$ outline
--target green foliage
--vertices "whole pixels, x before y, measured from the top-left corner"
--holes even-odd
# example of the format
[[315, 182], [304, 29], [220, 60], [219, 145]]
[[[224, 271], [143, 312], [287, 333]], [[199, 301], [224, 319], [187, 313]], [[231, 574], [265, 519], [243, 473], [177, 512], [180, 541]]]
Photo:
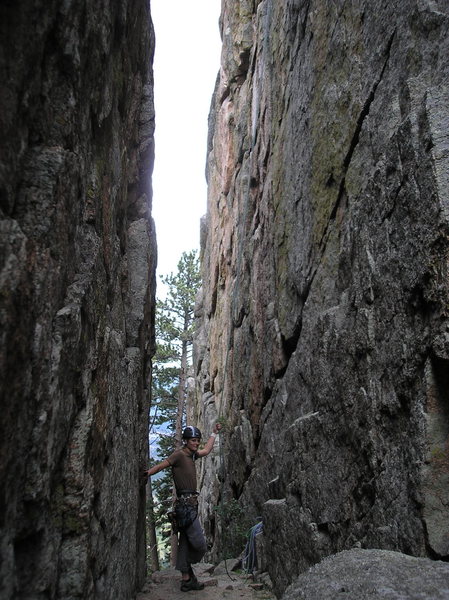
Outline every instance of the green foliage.
[[151, 403], [153, 410], [157, 408], [158, 415], [155, 421], [155, 426], [160, 425], [165, 422], [169, 424], [175, 421], [177, 411], [183, 352], [187, 353], [183, 368], [188, 368], [193, 338], [194, 314], [194, 301], [200, 285], [200, 276], [199, 261], [196, 250], [183, 253], [178, 263], [178, 273], [160, 277], [162, 281], [167, 287], [167, 292], [165, 300], [157, 300], [155, 327], [156, 331], [156, 351], [153, 360], [152, 389], [152, 398]]
[[191, 348], [193, 340], [195, 297], [200, 286], [200, 274], [199, 261], [196, 250], [187, 253], [183, 253], [179, 262], [177, 273], [161, 277], [162, 282], [167, 286], [167, 292], [165, 300], [157, 300], [155, 327], [156, 331], [156, 351], [153, 360], [152, 389], [152, 397], [151, 404], [153, 409], [157, 408], [158, 415], [155, 425], [160, 425], [164, 422], [170, 423], [174, 422], [179, 399], [179, 384], [181, 376], [187, 373], [181, 373], [181, 369], [188, 369], [191, 361]]
[[248, 531], [251, 526], [251, 521], [244, 509], [236, 499], [217, 505], [214, 509], [221, 523], [221, 546], [224, 559], [239, 557], [245, 547]]
[[217, 419], [217, 423], [221, 425], [221, 433], [223, 433], [227, 430], [230, 430], [230, 422], [228, 418], [224, 416], [222, 416]]
[[179, 262], [177, 273], [161, 277], [162, 282], [168, 287], [167, 295], [165, 301], [158, 301], [157, 310], [159, 321], [158, 344], [163, 344], [164, 349], [171, 351], [179, 358], [179, 349], [182, 342], [192, 343], [193, 339], [194, 310], [195, 298], [200, 286], [201, 278], [198, 259], [196, 250], [187, 253], [183, 253]]

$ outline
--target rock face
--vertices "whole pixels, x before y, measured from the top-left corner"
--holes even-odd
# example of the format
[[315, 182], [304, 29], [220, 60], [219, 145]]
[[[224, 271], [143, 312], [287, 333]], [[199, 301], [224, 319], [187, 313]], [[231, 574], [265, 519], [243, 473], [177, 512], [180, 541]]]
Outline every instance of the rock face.
[[151, 63], [154, 44], [148, 2], [141, 0], [114, 2], [3, 1], [0, 10], [0, 126], [1, 130], [0, 183], [0, 314], [1, 326], [0, 359], [1, 416], [0, 433], [0, 510], [1, 546], [0, 597], [7, 599], [131, 598], [145, 576], [144, 497], [140, 474], [147, 457], [147, 382], [152, 342], [154, 278], [156, 254], [154, 229], [151, 218], [151, 186], [154, 118]]
[[[279, 596], [295, 576], [323, 557], [354, 546], [395, 550], [414, 555], [446, 559], [449, 554], [447, 495], [449, 480], [449, 322], [448, 318], [449, 146], [449, 5], [443, 0], [356, 0], [342, 3], [329, 0], [243, 1], [224, 0], [221, 21], [223, 41], [222, 65], [212, 105], [207, 171], [209, 186], [208, 210], [203, 229], [203, 293], [197, 307], [198, 329], [195, 350], [199, 418], [209, 425], [217, 415], [226, 421], [219, 483], [212, 460], [204, 473], [206, 497], [216, 504], [219, 496], [239, 498], [254, 516], [263, 514], [270, 574]], [[220, 526], [210, 505], [201, 509], [211, 537]], [[218, 550], [220, 536], [216, 536], [212, 554]]]
[[354, 550], [342, 552], [326, 559], [299, 577], [286, 591], [282, 598], [284, 600], [308, 600], [313, 597], [322, 600], [334, 600], [338, 598], [353, 598], [359, 600], [434, 600], [446, 600], [449, 596], [449, 565], [440, 561], [412, 557], [395, 552], [383, 550]]

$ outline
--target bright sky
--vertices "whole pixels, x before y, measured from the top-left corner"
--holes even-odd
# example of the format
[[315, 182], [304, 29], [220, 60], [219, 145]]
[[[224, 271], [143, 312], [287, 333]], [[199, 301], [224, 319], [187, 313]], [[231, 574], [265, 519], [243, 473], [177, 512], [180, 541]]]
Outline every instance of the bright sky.
[[[222, 0], [151, 0], [151, 12], [156, 35], [156, 47], [154, 63], [156, 125], [155, 136], [155, 164], [153, 176], [153, 215], [156, 225], [158, 249], [158, 274], [175, 273], [181, 253], [199, 247], [199, 224], [201, 216], [206, 213], [206, 194], [205, 167], [207, 143], [207, 120], [216, 77], [220, 66], [221, 43], [218, 22]], [[162, 290], [158, 280], [158, 296]]]

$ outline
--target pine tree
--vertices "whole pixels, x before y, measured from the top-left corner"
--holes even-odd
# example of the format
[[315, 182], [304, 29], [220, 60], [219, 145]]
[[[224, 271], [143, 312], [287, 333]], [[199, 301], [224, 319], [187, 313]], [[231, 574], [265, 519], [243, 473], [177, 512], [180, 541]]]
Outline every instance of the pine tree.
[[195, 298], [200, 285], [199, 261], [195, 250], [188, 253], [183, 253], [178, 264], [178, 272], [162, 278], [163, 283], [169, 287], [166, 300], [159, 304], [159, 310], [163, 323], [166, 347], [168, 351], [176, 349], [179, 362], [178, 406], [175, 428], [175, 433], [178, 447], [180, 445], [182, 424], [185, 411], [186, 383], [188, 370], [191, 360], [191, 351], [193, 340], [194, 310]]
[[[200, 276], [199, 261], [196, 251], [183, 253], [177, 267], [177, 273], [160, 277], [167, 290], [165, 300], [158, 300], [156, 308], [156, 351], [153, 362], [150, 435], [157, 437], [157, 456], [150, 462], [153, 464], [168, 456], [181, 445], [181, 435], [186, 409], [186, 383], [188, 371], [192, 362], [192, 352], [195, 298], [200, 286]], [[152, 512], [148, 521], [153, 521], [163, 537], [167, 538], [171, 534], [165, 518], [172, 499], [172, 491], [171, 472], [164, 471], [152, 482], [154, 505], [149, 508]], [[174, 543], [172, 539], [172, 561]]]

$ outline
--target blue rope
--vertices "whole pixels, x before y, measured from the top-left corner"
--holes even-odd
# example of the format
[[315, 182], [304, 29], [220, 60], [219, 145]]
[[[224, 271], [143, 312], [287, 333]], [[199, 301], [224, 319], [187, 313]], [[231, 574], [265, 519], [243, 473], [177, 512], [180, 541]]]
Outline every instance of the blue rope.
[[245, 548], [245, 552], [242, 561], [242, 565], [244, 570], [248, 573], [252, 573], [257, 567], [256, 537], [263, 532], [263, 523], [264, 522], [260, 521], [249, 530], [248, 540]]

